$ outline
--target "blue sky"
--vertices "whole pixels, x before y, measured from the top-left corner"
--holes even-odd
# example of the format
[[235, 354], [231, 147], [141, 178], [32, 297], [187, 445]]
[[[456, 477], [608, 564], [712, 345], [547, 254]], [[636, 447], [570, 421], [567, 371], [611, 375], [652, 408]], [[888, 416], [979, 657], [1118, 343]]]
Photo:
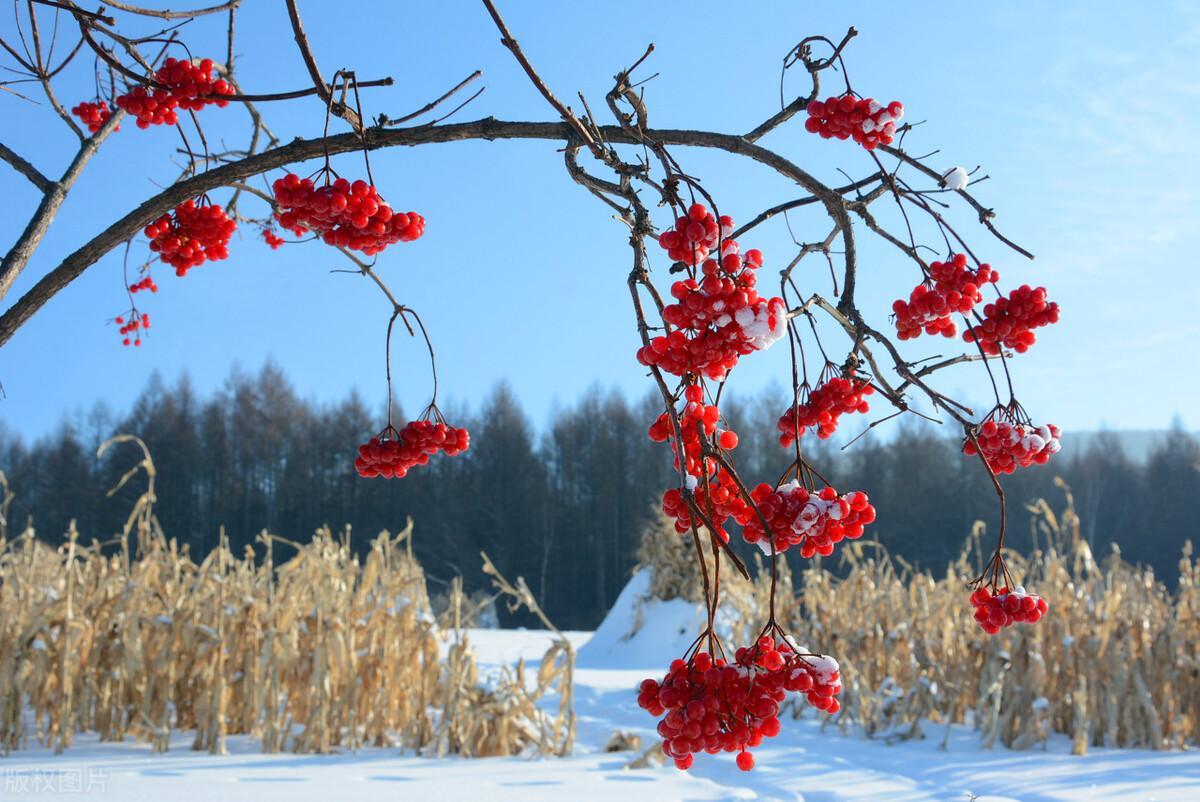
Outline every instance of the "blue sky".
[[[861, 33], [845, 54], [855, 88], [864, 94], [905, 102], [910, 120], [925, 120], [907, 142], [914, 153], [941, 149], [931, 164], [977, 166], [992, 177], [975, 188], [1006, 233], [1038, 255], [1031, 263], [1002, 247], [959, 210], [954, 222], [1005, 281], [1044, 284], [1063, 307], [1063, 320], [1012, 366], [1018, 396], [1035, 417], [1072, 429], [1165, 427], [1177, 412], [1192, 426], [1200, 383], [1191, 349], [1199, 334], [1200, 276], [1191, 264], [1200, 246], [1200, 133], [1200, 10], [1194, 4], [1097, 2], [973, 4], [817, 3], [761, 3], [737, 11], [729, 3], [605, 3], [506, 2], [500, 7], [533, 61], [561, 98], [583, 90], [598, 108], [615, 72], [655, 42], [647, 94], [653, 125], [743, 132], [777, 109], [779, 61], [800, 38], [814, 32], [837, 38], [852, 23]], [[378, 266], [403, 301], [421, 312], [435, 341], [445, 396], [474, 404], [500, 379], [508, 379], [537, 422], [596, 382], [640, 396], [650, 384], [632, 357], [637, 344], [625, 284], [629, 258], [623, 230], [594, 198], [567, 179], [555, 144], [546, 142], [465, 142], [372, 154], [373, 175], [391, 203], [426, 214], [425, 238], [386, 251]], [[383, 334], [390, 308], [363, 278], [328, 272], [345, 265], [320, 244], [270, 251], [251, 229], [242, 231], [227, 262], [206, 264], [181, 279], [157, 269], [160, 292], [145, 303], [155, 325], [142, 349], [123, 349], [108, 319], [124, 309], [120, 253], [110, 254], [49, 304], [0, 351], [0, 421], [33, 437], [98, 399], [123, 409], [154, 370], [171, 377], [186, 369], [201, 392], [218, 388], [235, 363], [254, 370], [269, 357], [283, 367], [303, 395], [334, 401], [356, 387], [370, 400], [383, 399]], [[365, 93], [366, 111], [397, 116], [421, 105], [478, 67], [488, 90], [456, 118], [547, 119], [552, 114], [503, 48], [482, 6], [466, 0], [405, 7], [383, 2], [309, 3], [301, 4], [322, 70], [351, 67], [362, 77], [395, 76], [396, 86]], [[111, 139], [72, 195], [8, 303], [68, 253], [178, 173], [169, 160], [178, 140], [172, 130], [140, 131], [129, 125]], [[280, 4], [254, 2], [239, 17], [238, 77], [253, 92], [301, 88], [306, 80]], [[675, 154], [739, 221], [796, 193], [776, 175], [728, 155], [678, 149]], [[2, 96], [0, 139], [53, 176], [64, 166], [73, 138], [45, 107]], [[862, 149], [812, 137], [795, 121], [763, 141], [830, 182], [873, 169]], [[872, 243], [863, 250], [861, 306], [878, 327], [886, 327], [891, 301], [910, 290], [917, 277], [899, 254]], [[422, 345], [400, 336], [393, 350], [399, 400], [410, 410], [424, 406], [430, 387]], [[0, 164], [0, 242], [12, 242], [36, 200], [32, 186]], [[324, 109], [309, 99], [263, 107], [281, 139], [319, 134]], [[743, 360], [730, 385], [746, 395], [788, 377], [785, 347]], [[987, 382], [977, 365], [942, 374], [941, 388], [986, 406]], [[232, 108], [201, 114], [210, 143], [244, 138], [244, 114]], [[763, 248], [771, 268], [791, 258], [783, 221], [762, 227], [742, 243]], [[224, 52], [219, 21], [202, 19], [184, 31], [195, 54]], [[81, 58], [58, 87], [70, 102], [92, 96], [91, 60]], [[922, 339], [905, 350], [914, 357], [952, 352], [952, 341]], [[801, 238], [823, 236], [823, 219], [812, 213], [791, 218]], [[361, 172], [361, 158], [346, 154], [335, 165], [345, 176]], [[801, 285], [829, 292], [814, 262]]]

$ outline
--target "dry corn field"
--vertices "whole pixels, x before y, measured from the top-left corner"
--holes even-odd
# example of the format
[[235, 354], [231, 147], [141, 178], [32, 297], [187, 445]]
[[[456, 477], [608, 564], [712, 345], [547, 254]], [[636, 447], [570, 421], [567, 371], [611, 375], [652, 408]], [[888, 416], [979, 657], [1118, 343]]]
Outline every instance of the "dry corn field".
[[[830, 723], [846, 731], [857, 725], [871, 738], [949, 737], [947, 724], [974, 723], [985, 747], [1000, 743], [1013, 748], [1039, 747], [1054, 732], [1072, 736], [1076, 754], [1093, 745], [1158, 749], [1183, 747], [1200, 743], [1200, 576], [1189, 542], [1182, 551], [1178, 586], [1170, 591], [1155, 576], [1112, 555], [1098, 562], [1082, 536], [1069, 489], [1059, 481], [1066, 503], [1058, 514], [1045, 500], [1028, 507], [1037, 548], [1027, 556], [1005, 554], [1015, 577], [1050, 601], [1052, 612], [1035, 626], [1018, 625], [997, 636], [986, 636], [974, 622], [965, 584], [980, 573], [988, 540], [978, 525], [960, 556], [943, 574], [915, 570], [873, 542], [844, 542], [837, 571], [831, 571], [832, 561], [810, 563], [795, 577], [785, 569], [780, 572], [780, 598], [795, 598], [782, 609], [785, 626], [803, 642], [839, 658], [844, 685], [842, 713]], [[641, 563], [655, 567], [651, 591], [659, 598], [703, 598], [689, 543], [659, 529], [643, 540]], [[738, 615], [719, 623], [735, 643], [744, 643], [758, 634], [770, 587], [760, 563], [759, 580], [748, 585], [722, 564], [721, 592]]]
[[[322, 529], [303, 545], [265, 532], [241, 555], [221, 546], [197, 562], [163, 532], [154, 513], [154, 465], [145, 454], [121, 484], [144, 475], [148, 485], [117, 538], [85, 544], [73, 530], [57, 548], [38, 540], [30, 529], [10, 537], [4, 515], [11, 497], [0, 474], [0, 742], [5, 753], [38, 742], [62, 751], [80, 731], [113, 741], [133, 736], [165, 751], [171, 731], [194, 731], [193, 748], [221, 753], [229, 734], [251, 734], [269, 751], [322, 752], [388, 744], [432, 755], [567, 754], [573, 746], [575, 723], [571, 709], [574, 651], [562, 637], [530, 677], [522, 663], [483, 688], [463, 624], [472, 617], [469, 602], [456, 584], [440, 620], [432, 615], [424, 576], [412, 553], [411, 526], [399, 535], [380, 534], [362, 556], [351, 552], [347, 536]], [[1055, 731], [1071, 735], [1080, 754], [1090, 745], [1175, 749], [1200, 741], [1200, 578], [1188, 544], [1181, 558], [1179, 586], [1173, 591], [1114, 554], [1098, 563], [1081, 535], [1068, 491], [1065, 508], [1057, 515], [1045, 501], [1030, 507], [1037, 548], [1027, 559], [1009, 556], [1015, 575], [1051, 600], [1053, 613], [1036, 626], [1019, 626], [993, 638], [978, 631], [971, 617], [964, 584], [978, 573], [986, 539], [978, 529], [942, 576], [913, 569], [871, 542], [849, 543], [835, 572], [817, 561], [795, 575], [782, 565], [779, 589], [785, 623], [800, 639], [838, 656], [844, 673], [843, 712], [827, 724], [888, 740], [938, 736], [939, 725], [968, 722], [979, 728], [984, 746], [1036, 747]], [[687, 541], [651, 528], [642, 542], [641, 561], [654, 567], [651, 591], [656, 598], [700, 598], [700, 583]], [[739, 643], [757, 634], [770, 589], [760, 560], [757, 582], [747, 583], [722, 570], [722, 590], [729, 607], [721, 627]], [[483, 558], [497, 592], [528, 608], [553, 629], [522, 580], [509, 583]]]
[[[482, 688], [469, 643], [459, 624], [468, 604], [456, 585], [443, 621], [431, 615], [424, 574], [411, 554], [411, 527], [398, 535], [380, 534], [361, 557], [350, 552], [347, 538], [321, 529], [304, 545], [263, 532], [255, 549], [236, 555], [223, 545], [197, 562], [164, 534], [153, 512], [155, 467], [143, 445], [144, 459], [123, 478], [122, 485], [143, 473], [148, 483], [120, 535], [110, 542], [84, 544], [73, 530], [58, 548], [40, 542], [29, 529], [9, 539], [3, 514], [11, 497], [0, 473], [0, 741], [0, 752], [24, 748], [32, 738], [61, 752], [79, 731], [115, 741], [131, 736], [165, 751], [172, 730], [195, 731], [193, 749], [222, 753], [227, 735], [247, 733], [260, 740], [264, 751], [324, 752], [370, 745], [394, 745], [432, 755], [492, 756], [527, 753], [562, 754], [570, 752], [575, 726], [570, 708], [574, 652], [565, 640], [550, 649], [534, 682], [521, 663]], [[498, 588], [518, 602], [536, 606], [522, 580], [513, 585], [493, 573]], [[548, 694], [562, 700], [555, 715], [537, 703]]]

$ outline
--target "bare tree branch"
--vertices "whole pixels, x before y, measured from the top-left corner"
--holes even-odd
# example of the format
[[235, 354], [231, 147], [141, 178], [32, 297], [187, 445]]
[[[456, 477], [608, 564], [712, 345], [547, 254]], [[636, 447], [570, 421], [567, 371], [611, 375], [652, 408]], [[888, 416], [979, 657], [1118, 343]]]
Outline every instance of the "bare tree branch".
[[15, 170], [23, 175], [43, 193], [49, 192], [55, 184], [38, 170], [35, 166], [2, 143], [0, 143], [0, 158], [9, 163]]

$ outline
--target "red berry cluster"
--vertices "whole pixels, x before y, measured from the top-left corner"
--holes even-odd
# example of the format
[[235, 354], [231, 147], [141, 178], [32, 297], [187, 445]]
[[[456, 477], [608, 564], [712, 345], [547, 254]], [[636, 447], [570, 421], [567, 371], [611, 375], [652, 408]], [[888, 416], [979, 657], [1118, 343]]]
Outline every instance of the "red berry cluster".
[[175, 268], [177, 276], [184, 276], [188, 270], [209, 261], [216, 261], [228, 258], [228, 243], [236, 227], [236, 222], [228, 216], [223, 208], [189, 199], [175, 208], [173, 213], [164, 215], [144, 229], [144, 234], [151, 240], [150, 249], [159, 254], [161, 260]]
[[721, 216], [719, 220], [702, 204], [696, 203], [690, 207], [687, 214], [678, 218], [673, 228], [660, 235], [659, 243], [673, 261], [695, 266], [703, 262], [722, 240], [728, 238], [734, 230], [733, 219], [728, 216]]
[[1045, 599], [1035, 594], [1027, 593], [1023, 587], [1018, 587], [1010, 591], [1007, 587], [998, 588], [994, 593], [985, 587], [979, 587], [970, 595], [970, 601], [975, 610], [974, 617], [982, 629], [989, 634], [995, 634], [1002, 629], [1020, 622], [1035, 623], [1048, 613], [1048, 604]]
[[417, 212], [397, 213], [380, 197], [376, 188], [363, 180], [350, 181], [340, 178], [319, 188], [311, 181], [290, 173], [274, 182], [275, 201], [280, 210], [278, 218], [281, 225], [289, 229], [305, 229], [320, 234], [326, 244], [362, 251], [368, 255], [375, 255], [393, 243], [414, 241], [424, 235], [425, 219]]
[[133, 308], [126, 316], [117, 316], [113, 322], [120, 326], [118, 330], [124, 346], [141, 346], [140, 332], [151, 327], [148, 313], [142, 313]]
[[726, 542], [730, 539], [723, 525], [732, 517], [737, 519], [746, 514], [747, 506], [732, 476], [725, 469], [719, 469], [706, 483], [691, 476], [688, 477], [688, 488], [693, 492], [693, 500], [702, 515], [695, 520], [680, 488], [671, 488], [664, 492], [662, 507], [665, 514], [675, 519], [674, 528], [681, 534], [691, 531], [693, 526], [703, 527], [706, 516], [716, 529], [716, 535]]
[[898, 336], [903, 340], [916, 338], [923, 332], [931, 335], [940, 334], [946, 337], [954, 337], [958, 330], [951, 317], [952, 313], [968, 314], [982, 299], [981, 288], [988, 283], [995, 283], [1000, 275], [987, 264], [982, 264], [975, 272], [967, 268], [967, 255], [959, 253], [946, 262], [933, 261], [929, 269], [929, 279], [914, 288], [908, 301], [896, 300], [893, 305]]
[[807, 394], [806, 400], [785, 412], [778, 420], [779, 442], [785, 449], [794, 443], [798, 431], [802, 437], [808, 427], [816, 427], [818, 436], [823, 439], [830, 437], [836, 430], [841, 414], [864, 413], [870, 411], [866, 397], [874, 393], [874, 388], [867, 379], [834, 375], [827, 378]]
[[469, 448], [469, 431], [465, 428], [458, 428], [429, 420], [410, 421], [399, 432], [390, 426], [378, 435], [359, 447], [359, 454], [355, 461], [356, 470], [361, 477], [403, 478], [414, 466], [427, 465], [430, 457], [442, 451], [449, 456], [456, 456]]
[[794, 481], [775, 489], [764, 483], [753, 489], [751, 495], [771, 529], [771, 533], [764, 532], [761, 520], [747, 504], [736, 519], [743, 527], [743, 538], [770, 555], [773, 536], [775, 553], [781, 553], [798, 544], [802, 556], [808, 558], [818, 554], [825, 556], [832, 554], [834, 545], [844, 539], [856, 539], [862, 536], [865, 526], [875, 521], [876, 511], [864, 492], [856, 491], [840, 495], [831, 486], [814, 493]]
[[1053, 454], [1061, 449], [1060, 439], [1061, 429], [1052, 423], [1035, 428], [1032, 424], [1016, 423], [1002, 420], [987, 419], [975, 431], [975, 443], [968, 437], [964, 439], [962, 450], [964, 454], [971, 456], [981, 452], [992, 471], [998, 474], [1011, 474], [1019, 467], [1028, 467], [1034, 464], [1045, 464]]
[[[677, 420], [681, 435], [684, 453], [687, 463], [683, 468], [687, 474], [697, 478], [711, 472], [714, 468], [711, 458], [706, 462], [702, 462], [703, 438], [710, 438], [716, 435], [717, 445], [726, 450], [731, 450], [738, 445], [738, 436], [733, 431], [725, 430], [717, 431], [721, 413], [716, 405], [704, 405], [704, 390], [699, 384], [688, 385], [685, 391], [685, 405]], [[665, 442], [674, 439], [674, 431], [671, 422], [671, 413], [664, 412], [652, 423], [648, 433], [653, 442]], [[674, 457], [675, 469], [680, 469], [678, 452]]]
[[986, 354], [999, 354], [1002, 347], [1010, 348], [1022, 354], [1037, 341], [1033, 329], [1059, 322], [1059, 305], [1055, 302], [1047, 302], [1045, 287], [1032, 288], [1027, 284], [1015, 289], [1007, 296], [985, 305], [982, 322], [964, 332], [964, 340], [977, 343]]
[[154, 75], [156, 86], [149, 88], [140, 86], [116, 98], [116, 105], [136, 118], [136, 125], [142, 129], [161, 124], [174, 125], [178, 122], [177, 108], [197, 112], [212, 103], [222, 108], [229, 102], [225, 97], [234, 93], [233, 86], [222, 78], [213, 79], [212, 74], [215, 64], [211, 59], [204, 59], [197, 64], [190, 61], [168, 58]]
[[90, 133], [96, 133], [111, 117], [112, 113], [106, 101], [101, 100], [94, 102], [81, 102], [71, 109], [72, 113], [77, 116], [88, 129]]
[[675, 659], [663, 680], [645, 679], [639, 687], [638, 705], [653, 716], [661, 718], [656, 729], [663, 739], [663, 750], [681, 770], [691, 768], [695, 753], [737, 752], [736, 764], [746, 772], [754, 767], [754, 756], [748, 751], [780, 733], [779, 708], [789, 692], [805, 693], [811, 705], [832, 714], [841, 708], [836, 697], [841, 688], [837, 662], [829, 657], [804, 654], [791, 643], [764, 635], [753, 647], [738, 649], [733, 664], [702, 651], [689, 660]]
[[[780, 297], [762, 298], [756, 290], [757, 270], [763, 263], [761, 251], [752, 248], [743, 255], [734, 240], [721, 241], [719, 259], [707, 256], [717, 245], [717, 233], [732, 226], [732, 221], [718, 225], [703, 205], [695, 203], [674, 229], [662, 235], [660, 242], [677, 261], [691, 262], [694, 256], [700, 257], [701, 277], [674, 282], [671, 293], [676, 302], [663, 308], [663, 319], [672, 330], [639, 349], [637, 357], [641, 364], [658, 367], [669, 373], [680, 376], [690, 372], [720, 381], [737, 363], [741, 356], [769, 347], [786, 333], [787, 320], [785, 303]], [[690, 236], [693, 228], [709, 232], [700, 243], [689, 241], [687, 248], [677, 243], [681, 237]], [[690, 233], [680, 234], [681, 227]]]
[[809, 116], [805, 124], [806, 130], [825, 138], [852, 139], [871, 151], [880, 145], [890, 145], [893, 140], [897, 122], [904, 116], [904, 106], [896, 100], [885, 106], [869, 98], [858, 98], [848, 92], [842, 96], [828, 98], [824, 101], [814, 100], [806, 107]]
[[158, 286], [148, 274], [128, 287], [129, 293], [136, 293], [140, 291], [148, 290], [153, 293], [158, 292]]

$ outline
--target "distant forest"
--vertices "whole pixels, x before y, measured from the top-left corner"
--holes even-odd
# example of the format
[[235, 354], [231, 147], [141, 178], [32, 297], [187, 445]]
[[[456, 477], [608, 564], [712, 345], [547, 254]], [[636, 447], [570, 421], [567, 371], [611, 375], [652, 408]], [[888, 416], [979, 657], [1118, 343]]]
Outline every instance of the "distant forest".
[[[40, 537], [57, 542], [73, 518], [85, 539], [106, 539], [119, 530], [143, 482], [106, 499], [106, 492], [138, 458], [136, 447], [123, 444], [97, 460], [96, 445], [117, 431], [137, 434], [147, 442], [159, 469], [158, 514], [167, 533], [203, 556], [216, 542], [222, 524], [238, 551], [262, 530], [301, 540], [322, 524], [352, 524], [355, 543], [363, 543], [384, 528], [397, 531], [414, 518], [416, 554], [436, 582], [461, 574], [468, 589], [484, 587], [478, 554], [485, 550], [507, 576], [523, 575], [560, 627], [592, 628], [601, 620], [628, 578], [643, 528], [652, 521], [662, 490], [673, 483], [668, 449], [647, 439], [646, 428], [661, 409], [653, 396], [632, 402], [618, 393], [596, 389], [553, 414], [542, 432], [532, 425], [510, 387], [496, 386], [478, 410], [455, 409], [452, 422], [471, 428], [470, 452], [454, 458], [440, 457], [401, 480], [360, 479], [351, 467], [356, 445], [381, 428], [381, 411], [353, 394], [336, 405], [317, 405], [300, 398], [279, 369], [268, 365], [256, 374], [235, 372], [219, 392], [200, 398], [185, 377], [172, 386], [153, 377], [129, 412], [117, 418], [100, 407], [31, 444], [0, 425], [0, 464], [17, 496], [10, 513], [10, 534], [32, 520]], [[1041, 496], [1058, 506], [1063, 495], [1052, 479], [1062, 476], [1073, 489], [1085, 532], [1099, 558], [1118, 543], [1126, 559], [1151, 565], [1159, 576], [1173, 583], [1183, 543], [1200, 532], [1196, 515], [1200, 489], [1200, 444], [1179, 428], [1164, 434], [1143, 463], [1130, 460], [1112, 433], [1089, 438], [1089, 446], [1002, 480], [1009, 495], [1012, 546], [1024, 549], [1031, 540], [1023, 504]], [[888, 437], [866, 436], [845, 450], [808, 434], [805, 452], [839, 490], [865, 489], [878, 509], [878, 521], [867, 532], [892, 552], [935, 571], [958, 553], [975, 519], [985, 520], [993, 532], [998, 516], [992, 487], [976, 459], [960, 455], [956, 436], [931, 424], [897, 424]], [[721, 406], [742, 440], [734, 455], [747, 481], [775, 481], [789, 460], [774, 436], [776, 421], [787, 402], [782, 392], [753, 399], [728, 399]], [[860, 421], [845, 417], [842, 427], [858, 432]]]

